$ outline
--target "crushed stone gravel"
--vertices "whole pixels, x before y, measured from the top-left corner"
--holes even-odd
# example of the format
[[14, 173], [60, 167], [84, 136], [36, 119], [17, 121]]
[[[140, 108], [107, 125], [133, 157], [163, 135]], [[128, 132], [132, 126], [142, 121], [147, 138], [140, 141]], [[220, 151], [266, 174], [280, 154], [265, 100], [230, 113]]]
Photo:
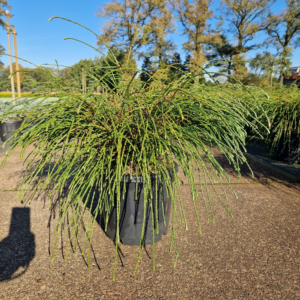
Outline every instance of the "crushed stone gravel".
[[[53, 262], [51, 256], [56, 236], [53, 231], [57, 219], [50, 219], [49, 200], [42, 194], [30, 204], [22, 205], [18, 199], [15, 189], [24, 169], [16, 151], [4, 167], [0, 167], [0, 299], [219, 299], [300, 299], [300, 184], [288, 182], [289, 178], [249, 160], [256, 178], [251, 178], [251, 173], [243, 166], [240, 180], [219, 152], [214, 152], [229, 175], [238, 198], [234, 197], [229, 188], [225, 187], [228, 196], [227, 205], [235, 218], [231, 219], [225, 209], [216, 200], [212, 204], [214, 212], [215, 224], [210, 221], [207, 225], [205, 208], [200, 199], [200, 216], [203, 236], [199, 235], [191, 196], [187, 184], [181, 187], [181, 193], [188, 222], [188, 232], [183, 228], [177, 235], [177, 245], [179, 253], [176, 268], [173, 267], [175, 254], [170, 252], [171, 230], [156, 245], [156, 270], [152, 271], [152, 245], [143, 249], [140, 263], [136, 273], [133, 273], [137, 257], [137, 247], [120, 245], [122, 253], [118, 260], [116, 282], [111, 281], [114, 261], [114, 244], [105, 235], [99, 226], [95, 226], [90, 255], [90, 268], [87, 267], [87, 246], [83, 249], [85, 236], [83, 228], [79, 235], [76, 252], [68, 251], [67, 236], [59, 238]], [[0, 162], [4, 156], [3, 151], [0, 155]], [[221, 186], [215, 186], [221, 192]], [[74, 240], [70, 248], [75, 247]], [[11, 187], [3, 191], [7, 186]]]

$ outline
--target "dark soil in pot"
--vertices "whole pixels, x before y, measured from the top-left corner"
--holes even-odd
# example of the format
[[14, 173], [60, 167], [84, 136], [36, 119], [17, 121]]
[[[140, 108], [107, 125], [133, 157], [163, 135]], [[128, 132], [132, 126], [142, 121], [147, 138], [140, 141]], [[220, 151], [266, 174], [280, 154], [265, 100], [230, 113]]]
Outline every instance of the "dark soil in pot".
[[13, 134], [13, 131], [19, 128], [20, 128], [21, 124], [22, 124], [23, 120], [11, 120], [6, 122], [0, 123], [0, 137], [2, 142], [3, 142], [7, 141]]

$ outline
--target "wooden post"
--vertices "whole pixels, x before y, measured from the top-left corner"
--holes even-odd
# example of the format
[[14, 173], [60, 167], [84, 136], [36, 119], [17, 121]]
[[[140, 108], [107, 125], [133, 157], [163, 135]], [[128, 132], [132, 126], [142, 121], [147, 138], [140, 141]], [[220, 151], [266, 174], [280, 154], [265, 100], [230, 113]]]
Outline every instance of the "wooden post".
[[[14, 43], [15, 57], [16, 63], [15, 61], [16, 67], [16, 71], [19, 71], [18, 56], [17, 47], [17, 43], [16, 36], [17, 34], [15, 29], [13, 29]], [[17, 87], [18, 95], [19, 99], [21, 97], [21, 93], [20, 78], [20, 72], [17, 72], [16, 77], [17, 75]]]
[[[6, 11], [5, 14], [6, 14], [7, 24], [7, 30], [8, 48], [9, 59], [10, 69], [10, 73], [12, 74], [13, 72], [12, 62], [11, 51], [10, 34], [10, 30], [9, 19], [10, 15], [8, 11]], [[15, 97], [14, 82], [13, 75], [11, 78], [11, 80], [12, 98], [15, 106]]]

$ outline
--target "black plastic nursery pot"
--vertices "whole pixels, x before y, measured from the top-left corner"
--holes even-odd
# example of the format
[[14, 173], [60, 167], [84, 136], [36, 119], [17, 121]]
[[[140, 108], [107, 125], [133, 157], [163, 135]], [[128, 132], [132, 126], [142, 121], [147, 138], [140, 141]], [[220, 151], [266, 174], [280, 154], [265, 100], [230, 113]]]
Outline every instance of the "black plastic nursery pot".
[[0, 137], [2, 142], [3, 142], [7, 141], [13, 134], [13, 131], [19, 128], [20, 128], [21, 124], [22, 124], [23, 120], [11, 120], [6, 122], [0, 123]]
[[[124, 184], [126, 184], [126, 191], [124, 197], [121, 192], [119, 228], [119, 233], [121, 244], [140, 246], [141, 235], [142, 229], [144, 224], [144, 233], [142, 241], [143, 245], [153, 244], [153, 232], [152, 226], [154, 227], [154, 241], [157, 242], [167, 233], [169, 223], [171, 207], [171, 199], [167, 195], [167, 188], [165, 183], [160, 181], [159, 176], [152, 176], [151, 180], [152, 188], [152, 199], [145, 204], [144, 203], [143, 177], [134, 177], [130, 180], [130, 176], [126, 176], [125, 180], [121, 184], [121, 191], [123, 190]], [[116, 208], [117, 202], [115, 198], [114, 206], [109, 213], [107, 227], [105, 231], [105, 222], [106, 214], [102, 212], [101, 222], [101, 226], [107, 236], [114, 241], [116, 240], [117, 219]], [[152, 214], [150, 204], [151, 200], [154, 209], [153, 214], [154, 224], [152, 225]], [[144, 208], [146, 208], [146, 219], [144, 220]], [[156, 181], [159, 188], [155, 189]], [[157, 214], [154, 212], [157, 206]], [[172, 172], [170, 172], [170, 176], [173, 177]], [[159, 230], [157, 234], [157, 224]], [[136, 195], [136, 187], [137, 189], [137, 198]]]
[[279, 143], [278, 148], [274, 155], [274, 158], [278, 159], [290, 164], [299, 164], [300, 162], [300, 146], [299, 148], [300, 143], [299, 136], [296, 131], [292, 131], [291, 133], [290, 146], [289, 148], [286, 144], [284, 151], [283, 152], [281, 151], [284, 146], [283, 139], [282, 137]]

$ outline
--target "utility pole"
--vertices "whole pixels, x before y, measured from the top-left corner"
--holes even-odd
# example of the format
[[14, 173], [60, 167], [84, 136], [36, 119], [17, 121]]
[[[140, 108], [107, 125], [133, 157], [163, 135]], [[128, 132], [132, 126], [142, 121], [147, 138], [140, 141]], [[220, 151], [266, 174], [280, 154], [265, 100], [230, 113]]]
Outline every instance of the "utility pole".
[[[10, 70], [11, 75], [13, 72], [12, 62], [11, 53], [11, 48], [10, 37], [11, 31], [9, 23], [9, 19], [11, 16], [9, 12], [10, 11], [5, 11], [5, 13], [7, 21], [6, 26], [7, 24], [6, 30], [7, 28], [8, 47], [9, 58]], [[11, 80], [12, 98], [15, 106], [15, 98], [14, 81], [13, 76], [11, 76]]]
[[15, 56], [16, 64], [16, 68], [17, 74], [16, 72], [17, 80], [17, 86], [18, 96], [20, 99], [21, 95], [21, 91], [20, 80], [20, 76], [18, 60], [17, 43], [16, 35], [17, 35], [15, 28], [13, 29], [14, 43]]

